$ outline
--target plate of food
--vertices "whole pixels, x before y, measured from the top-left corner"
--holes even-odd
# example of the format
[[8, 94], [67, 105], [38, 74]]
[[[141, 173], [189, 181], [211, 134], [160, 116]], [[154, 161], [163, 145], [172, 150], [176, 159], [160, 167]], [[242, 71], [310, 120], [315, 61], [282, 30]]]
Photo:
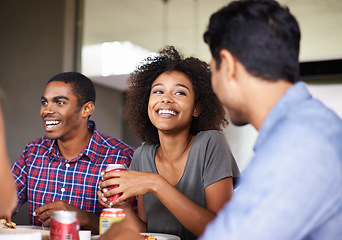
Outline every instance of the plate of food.
[[24, 225], [16, 225], [16, 227], [14, 228], [19, 229], [23, 229], [38, 230], [45, 230], [49, 231], [49, 228], [47, 227], [40, 226]]
[[35, 238], [36, 237], [43, 240], [47, 240], [49, 239], [50, 231], [37, 226], [26, 226], [28, 225], [23, 226], [17, 225], [13, 222], [12, 221], [8, 221], [5, 219], [1, 219], [0, 222], [0, 234], [2, 234], [3, 238], [5, 235], [8, 236], [13, 239], [12, 235], [16, 235], [15, 238], [18, 239], [31, 238], [31, 236], [34, 240]]
[[[38, 226], [24, 225], [16, 225], [14, 222], [10, 221], [9, 222], [5, 219], [0, 219], [0, 234], [14, 234], [19, 235], [35, 233], [40, 233], [41, 237], [42, 240], [49, 240], [50, 238], [50, 229], [47, 227]], [[90, 240], [91, 232], [88, 230], [80, 230], [79, 233], [79, 239], [82, 240]]]
[[156, 233], [140, 233], [142, 236], [142, 240], [180, 240], [180, 237], [179, 237], [175, 235], [168, 234]]
[[2, 218], [0, 220], [0, 228], [5, 229], [15, 229], [16, 225], [15, 223], [9, 220], [10, 221], [6, 220], [8, 219]]
[[[158, 233], [140, 233], [142, 238], [140, 239], [143, 240], [181, 240], [180, 237], [174, 235]], [[100, 236], [98, 235], [96, 235], [91, 237], [91, 240], [95, 240], [99, 239]]]

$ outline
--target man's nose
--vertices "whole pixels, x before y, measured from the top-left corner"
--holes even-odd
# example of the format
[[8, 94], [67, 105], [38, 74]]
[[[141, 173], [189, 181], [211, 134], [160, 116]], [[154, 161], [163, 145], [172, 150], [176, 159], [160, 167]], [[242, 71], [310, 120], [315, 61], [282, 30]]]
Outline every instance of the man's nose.
[[41, 108], [44, 108], [42, 109], [43, 111], [44, 116], [45, 115], [50, 114], [55, 112], [52, 105], [51, 104], [47, 104]]

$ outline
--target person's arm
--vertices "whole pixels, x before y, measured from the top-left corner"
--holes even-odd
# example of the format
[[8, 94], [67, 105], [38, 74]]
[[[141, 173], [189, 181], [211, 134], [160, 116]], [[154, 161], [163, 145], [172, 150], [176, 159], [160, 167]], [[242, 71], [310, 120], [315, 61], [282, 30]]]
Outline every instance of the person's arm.
[[17, 203], [17, 196], [15, 183], [13, 177], [10, 172], [10, 165], [6, 146], [5, 127], [4, 122], [1, 105], [0, 106], [0, 184], [0, 217], [4, 217], [9, 218], [11, 214]]
[[133, 171], [124, 171], [120, 172], [109, 172], [104, 175], [105, 180], [101, 184], [102, 189], [112, 185], [120, 185], [116, 188], [104, 193], [105, 198], [121, 192], [124, 194], [112, 203], [117, 204], [132, 196], [141, 195], [148, 193], [154, 193], [159, 199], [181, 223], [195, 235], [199, 236], [204, 230], [208, 223], [215, 218], [216, 214], [219, 210], [231, 197], [233, 190], [232, 178], [225, 178], [208, 186], [205, 190], [207, 199], [207, 208], [204, 208], [196, 204], [189, 199], [175, 188], [166, 180], [160, 175], [152, 173]]
[[195, 235], [198, 236], [203, 233], [208, 223], [213, 220], [218, 212], [226, 202], [230, 200], [233, 190], [232, 178], [225, 178], [209, 186], [205, 189], [207, 204], [207, 208], [201, 207], [193, 202], [182, 194], [171, 185], [167, 183], [156, 184], [153, 190], [153, 192], [159, 199], [173, 214], [183, 225]]
[[27, 160], [28, 152], [28, 148], [26, 147], [22, 154], [21, 154], [17, 160], [13, 165], [11, 169], [12, 176], [14, 177], [15, 182], [17, 190], [17, 198], [18, 198], [16, 207], [12, 214], [12, 216], [16, 214], [22, 204], [24, 204], [27, 200], [27, 170], [25, 161]]
[[[289, 128], [276, 129], [277, 133], [267, 139], [261, 147], [256, 150], [256, 155], [251, 159], [251, 163], [245, 171], [240, 185], [235, 194], [235, 198], [223, 208], [217, 217], [207, 228], [200, 240], [222, 239], [228, 235], [232, 240], [247, 239], [275, 239], [279, 240], [296, 239], [309, 239], [315, 237], [319, 239], [328, 239], [325, 237], [330, 235], [330, 239], [341, 239], [341, 201], [342, 197], [341, 186], [342, 181], [341, 168], [341, 160], [333, 144], [334, 140], [323, 137], [321, 132], [313, 131], [311, 127], [305, 127], [302, 123], [296, 126], [292, 125], [291, 130], [294, 134], [289, 133]], [[286, 138], [286, 144], [278, 144], [283, 142]]]
[[85, 229], [90, 230], [94, 234], [98, 234], [99, 230], [99, 218], [98, 216], [94, 214], [78, 208], [71, 205], [63, 201], [58, 200], [60, 201], [51, 202], [43, 205], [34, 211], [33, 215], [35, 216], [39, 216], [39, 219], [43, 222], [43, 226], [47, 227], [50, 226], [51, 220], [52, 214], [53, 216], [54, 211], [60, 210], [71, 211], [76, 211], [80, 226]]

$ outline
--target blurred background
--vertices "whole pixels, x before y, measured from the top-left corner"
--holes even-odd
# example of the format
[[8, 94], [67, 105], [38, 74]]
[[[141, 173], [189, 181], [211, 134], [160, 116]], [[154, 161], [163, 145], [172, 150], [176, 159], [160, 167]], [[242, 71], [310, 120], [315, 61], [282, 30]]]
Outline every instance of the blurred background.
[[[166, 45], [173, 45], [183, 52], [185, 56], [193, 55], [205, 61], [210, 62], [210, 53], [202, 38], [211, 14], [228, 3], [229, 0], [50, 0], [0, 0], [0, 24], [2, 32], [0, 39], [1, 52], [0, 57], [0, 91], [6, 125], [7, 141], [10, 159], [13, 163], [22, 152], [27, 143], [45, 134], [39, 114], [41, 97], [47, 81], [55, 74], [66, 71], [79, 71], [91, 78], [95, 84], [97, 96], [95, 113], [92, 118], [102, 132], [120, 139], [135, 147], [140, 145], [129, 129], [123, 117], [123, 108], [127, 86], [126, 81], [130, 73], [139, 61]], [[306, 81], [312, 94], [330, 107], [342, 117], [342, 0], [280, 0], [280, 4], [288, 6], [300, 24], [302, 35], [300, 58], [301, 62], [301, 79]], [[253, 145], [258, 134], [251, 125], [237, 128], [231, 124], [224, 131], [241, 170], [245, 168], [253, 154]], [[14, 220], [19, 224], [28, 224], [27, 205], [21, 209]]]

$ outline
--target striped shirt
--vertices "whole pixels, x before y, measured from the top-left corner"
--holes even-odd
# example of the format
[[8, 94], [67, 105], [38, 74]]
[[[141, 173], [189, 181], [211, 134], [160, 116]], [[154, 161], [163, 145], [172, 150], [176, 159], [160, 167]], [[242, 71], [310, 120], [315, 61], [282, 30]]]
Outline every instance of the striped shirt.
[[[88, 127], [93, 133], [89, 143], [75, 158], [69, 161], [64, 158], [60, 153], [56, 141], [43, 137], [28, 144], [22, 154], [14, 164], [12, 170], [17, 185], [18, 199], [18, 205], [15, 214], [21, 205], [27, 201], [29, 205], [29, 216], [30, 224], [38, 226], [43, 224], [38, 218], [32, 215], [33, 211], [47, 203], [62, 200], [76, 207], [100, 216], [103, 207], [98, 201], [97, 192], [98, 188], [98, 184], [101, 179], [100, 172], [106, 168], [107, 164], [117, 163], [123, 164], [128, 168], [131, 162], [134, 149], [123, 142], [119, 140], [100, 133], [93, 121], [89, 121]], [[130, 201], [136, 211], [136, 198]]]

